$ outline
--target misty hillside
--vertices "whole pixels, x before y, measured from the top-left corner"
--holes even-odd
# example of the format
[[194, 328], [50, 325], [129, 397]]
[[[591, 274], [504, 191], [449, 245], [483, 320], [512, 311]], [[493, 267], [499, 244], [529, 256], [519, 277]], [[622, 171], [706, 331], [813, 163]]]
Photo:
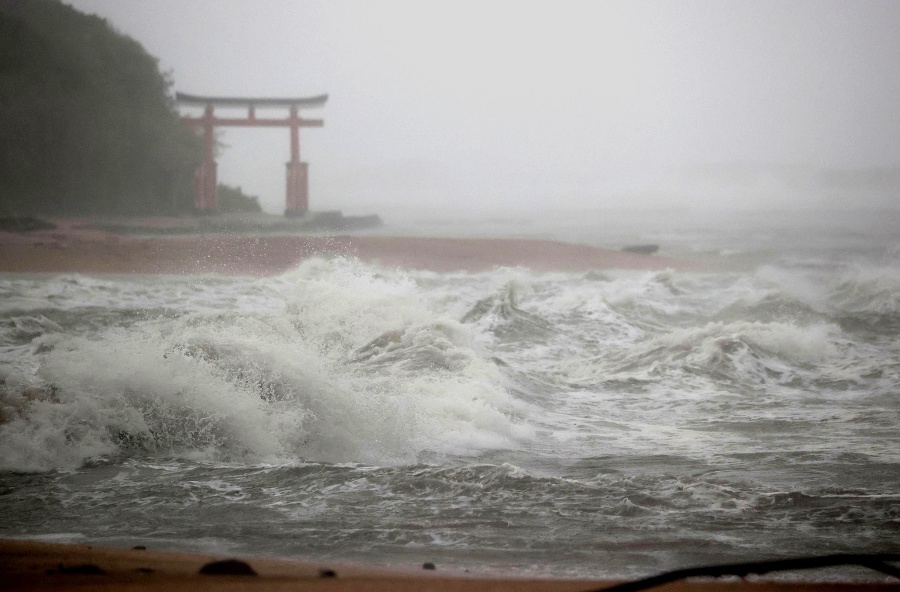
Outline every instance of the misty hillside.
[[182, 126], [169, 98], [170, 81], [159, 71], [157, 61], [136, 41], [113, 30], [104, 19], [83, 14], [55, 0], [4, 0], [0, 5], [0, 214], [140, 214], [184, 211], [191, 209], [191, 174], [201, 156], [198, 140]]

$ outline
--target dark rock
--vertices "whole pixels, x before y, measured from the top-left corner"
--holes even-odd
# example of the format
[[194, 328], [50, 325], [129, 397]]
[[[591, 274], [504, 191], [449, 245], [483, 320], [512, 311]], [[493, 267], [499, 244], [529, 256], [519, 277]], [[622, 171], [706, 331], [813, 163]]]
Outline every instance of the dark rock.
[[325, 211], [321, 212], [310, 213], [304, 221], [302, 225], [303, 230], [310, 231], [325, 231], [330, 230], [335, 231], [356, 230], [374, 228], [382, 226], [383, 222], [378, 215], [352, 216], [345, 216], [339, 211]]
[[38, 230], [48, 230], [55, 229], [56, 225], [48, 221], [38, 218], [30, 216], [4, 216], [0, 218], [0, 231], [19, 232], [28, 232]]
[[436, 568], [435, 564], [431, 562], [425, 562], [422, 566], [424, 570], [435, 570]]
[[321, 569], [319, 572], [319, 576], [323, 578], [337, 578], [337, 574], [334, 570], [326, 568], [325, 569]]
[[639, 254], [645, 254], [650, 255], [656, 253], [659, 249], [659, 244], [646, 244], [644, 245], [633, 245], [624, 247], [621, 249], [623, 252], [627, 252]]
[[146, 546], [142, 545], [137, 545], [131, 548], [134, 550], [146, 550]]
[[234, 559], [214, 561], [201, 566], [199, 573], [205, 575], [245, 575], [256, 576], [257, 574], [250, 565], [243, 561]]
[[96, 575], [106, 573], [100, 567], [94, 564], [84, 564], [65, 567], [63, 564], [59, 564], [55, 573], [70, 575]]

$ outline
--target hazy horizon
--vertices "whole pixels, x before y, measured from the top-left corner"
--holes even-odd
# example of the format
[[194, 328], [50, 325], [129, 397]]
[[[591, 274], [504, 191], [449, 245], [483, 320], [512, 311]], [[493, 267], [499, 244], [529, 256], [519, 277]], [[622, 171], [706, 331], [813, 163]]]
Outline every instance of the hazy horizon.
[[[174, 78], [174, 90], [202, 95], [289, 96], [331, 95], [325, 107], [302, 114], [326, 120], [324, 128], [301, 131], [301, 157], [310, 163], [310, 208], [354, 212], [409, 207], [517, 211], [562, 208], [897, 208], [900, 185], [900, 36], [900, 4], [891, 2], [707, 2], [491, 3], [212, 1], [71, 0], [73, 8], [107, 18], [114, 28], [138, 40]], [[283, 209], [287, 131], [226, 129], [220, 138], [227, 147], [219, 158], [219, 180], [258, 195], [267, 211]]]

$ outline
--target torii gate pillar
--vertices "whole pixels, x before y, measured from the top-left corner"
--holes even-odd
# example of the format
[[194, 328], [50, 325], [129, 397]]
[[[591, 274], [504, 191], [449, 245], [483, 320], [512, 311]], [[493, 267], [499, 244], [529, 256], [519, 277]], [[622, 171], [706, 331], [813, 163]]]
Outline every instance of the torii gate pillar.
[[289, 116], [291, 140], [291, 160], [286, 163], [286, 197], [285, 216], [290, 217], [303, 216], [308, 210], [308, 163], [299, 161], [299, 132], [300, 122], [296, 107], [292, 105]]
[[201, 121], [204, 143], [204, 160], [195, 171], [193, 180], [195, 201], [194, 203], [196, 211], [203, 213], [216, 211], [218, 207], [217, 196], [217, 164], [214, 158], [214, 115], [212, 106], [208, 105]]

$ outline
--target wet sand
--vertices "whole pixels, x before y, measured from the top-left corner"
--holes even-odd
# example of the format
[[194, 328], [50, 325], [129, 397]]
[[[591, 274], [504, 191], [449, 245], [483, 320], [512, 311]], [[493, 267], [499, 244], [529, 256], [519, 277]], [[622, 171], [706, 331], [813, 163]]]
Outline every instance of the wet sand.
[[[618, 583], [595, 580], [527, 579], [471, 577], [463, 573], [442, 574], [440, 565], [433, 570], [391, 570], [348, 563], [248, 557], [240, 558], [139, 549], [114, 548], [80, 544], [59, 544], [30, 541], [0, 540], [0, 590], [76, 590], [80, 591], [157, 590], [193, 592], [243, 590], [287, 591], [306, 590], [394, 592], [430, 591], [469, 592], [570, 592], [602, 589]], [[743, 590], [789, 592], [804, 592], [813, 590], [875, 592], [898, 589], [897, 584], [832, 584], [694, 580], [672, 583], [652, 589], [663, 591], [699, 590], [706, 592]], [[209, 564], [235, 559], [244, 565], [225, 564], [234, 571], [250, 568], [256, 575], [204, 575], [200, 570]]]
[[214, 234], [149, 238], [92, 229], [84, 223], [58, 221], [58, 229], [23, 233], [0, 232], [0, 272], [147, 274], [214, 273], [262, 276], [277, 274], [293, 268], [304, 259], [314, 256], [348, 255], [383, 266], [430, 270], [440, 272], [489, 270], [498, 267], [524, 267], [537, 271], [560, 271], [602, 269], [628, 269], [647, 270], [664, 269], [691, 270], [700, 267], [694, 263], [655, 255], [644, 255], [545, 240], [494, 238], [431, 238], [423, 237], [278, 235], [274, 234], [242, 235]]

